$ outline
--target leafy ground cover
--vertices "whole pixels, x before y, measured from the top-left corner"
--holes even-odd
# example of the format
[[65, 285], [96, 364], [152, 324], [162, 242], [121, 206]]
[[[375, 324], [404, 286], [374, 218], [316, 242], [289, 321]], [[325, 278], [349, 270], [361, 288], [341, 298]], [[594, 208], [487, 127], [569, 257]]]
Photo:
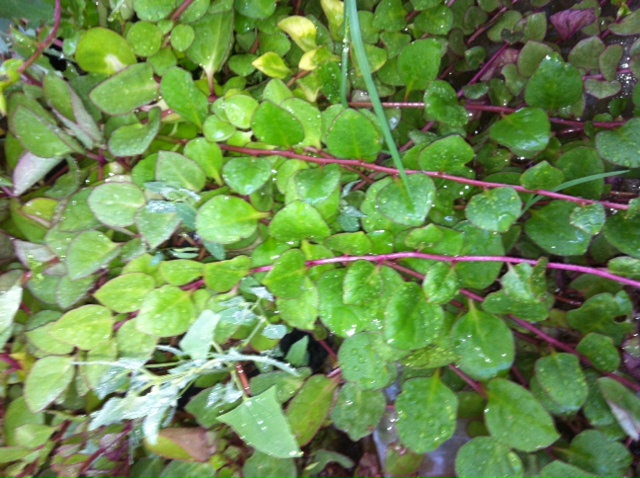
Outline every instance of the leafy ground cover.
[[[640, 122], [639, 118], [640, 14], [629, 1], [387, 0], [214, 0], [58, 0], [3, 4], [1, 14], [13, 18], [0, 75], [4, 157], [0, 180], [0, 327], [2, 386], [0, 461], [5, 476], [403, 476], [417, 474], [424, 454], [440, 449], [462, 425], [468, 437], [452, 464], [459, 476], [636, 476], [640, 433], [640, 343], [636, 334], [640, 280]], [[396, 429], [378, 461], [371, 436], [382, 421]]]

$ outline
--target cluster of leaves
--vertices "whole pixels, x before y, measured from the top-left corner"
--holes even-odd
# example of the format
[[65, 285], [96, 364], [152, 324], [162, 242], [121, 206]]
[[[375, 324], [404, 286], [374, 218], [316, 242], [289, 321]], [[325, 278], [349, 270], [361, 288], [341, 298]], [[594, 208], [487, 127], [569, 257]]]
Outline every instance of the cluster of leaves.
[[533, 0], [518, 8], [505, 0], [310, 0], [277, 3], [272, 0], [55, 0], [52, 25], [36, 31], [17, 23], [10, 32], [11, 56], [1, 65], [0, 112], [7, 118], [0, 186], [0, 332], [4, 434], [0, 454], [4, 475], [121, 476], [309, 476], [357, 467], [360, 456], [343, 454], [345, 436], [356, 442], [370, 435], [386, 417], [397, 429], [385, 451], [387, 475], [417, 474], [423, 455], [441, 448], [464, 425], [467, 437], [454, 462], [460, 476], [607, 476], [636, 473], [632, 450], [640, 435], [639, 341], [633, 335], [640, 276], [640, 222], [637, 180], [640, 170], [640, 89], [634, 87], [640, 72], [640, 15], [622, 2], [603, 9], [596, 0], [585, 0], [563, 11], [559, 1]]

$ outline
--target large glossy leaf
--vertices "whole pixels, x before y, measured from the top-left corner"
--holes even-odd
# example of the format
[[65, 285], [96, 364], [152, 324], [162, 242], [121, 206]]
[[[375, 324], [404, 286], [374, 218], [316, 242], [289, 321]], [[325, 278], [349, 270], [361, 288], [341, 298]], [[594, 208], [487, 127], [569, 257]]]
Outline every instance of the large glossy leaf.
[[158, 337], [169, 337], [179, 335], [187, 331], [196, 318], [194, 304], [189, 294], [175, 286], [166, 285], [151, 292], [143, 299], [138, 316], [134, 319], [137, 327], [141, 332]]
[[518, 195], [514, 189], [510, 188], [496, 188], [498, 189], [487, 190], [472, 197], [465, 211], [467, 218], [476, 226], [486, 230], [504, 233], [508, 231], [521, 214], [522, 203]]
[[186, 52], [187, 57], [194, 62], [200, 65], [204, 69], [211, 81], [215, 72], [219, 71], [227, 57], [232, 47], [233, 23], [234, 18], [233, 11], [219, 11], [221, 12], [212, 13], [205, 15], [192, 25], [195, 33], [193, 42]]
[[529, 106], [552, 110], [570, 106], [577, 102], [583, 94], [583, 81], [579, 70], [569, 63], [565, 63], [559, 54], [555, 53], [544, 58], [533, 75], [528, 82], [525, 91], [525, 100]]
[[584, 375], [580, 366], [579, 359], [574, 355], [563, 353], [556, 353], [541, 358], [536, 361], [535, 368], [535, 375], [541, 387], [550, 399], [567, 411], [575, 412], [581, 408], [587, 398], [588, 390]]
[[490, 314], [473, 308], [457, 321], [451, 331], [451, 336], [456, 352], [459, 357], [457, 363], [460, 369], [476, 380], [486, 380], [494, 377], [511, 366], [515, 356], [515, 349], [513, 335], [511, 331], [502, 320]]
[[456, 428], [456, 421], [458, 402], [456, 395], [446, 386], [437, 375], [430, 378], [416, 378], [404, 382], [402, 392], [396, 400], [396, 410], [398, 418], [397, 427], [400, 439], [409, 448], [417, 453], [426, 453], [437, 449], [443, 443], [453, 436]]
[[624, 475], [631, 463], [632, 459], [631, 455], [624, 445], [608, 437], [602, 432], [595, 430], [585, 430], [573, 439], [566, 453], [559, 456], [567, 456], [567, 460], [570, 464], [578, 467], [600, 476], [620, 476]]
[[337, 383], [323, 375], [314, 375], [308, 379], [287, 407], [286, 415], [299, 445], [304, 446], [310, 442], [325, 422], [333, 403], [333, 396]]
[[531, 211], [532, 217], [525, 223], [525, 230], [528, 236], [539, 246], [550, 254], [563, 255], [581, 255], [585, 253], [591, 241], [591, 235], [576, 227], [570, 225], [570, 217], [575, 207], [572, 203], [560, 201], [554, 201], [543, 208]]
[[[305, 239], [310, 239], [316, 241], [322, 240], [330, 235], [330, 230], [317, 209], [303, 201], [294, 201], [281, 210], [276, 213], [270, 224], [270, 232], [273, 237], [281, 241], [287, 242], [292, 241], [299, 241]], [[304, 217], [304, 221], [299, 220]]]
[[88, 199], [89, 206], [97, 219], [107, 226], [116, 227], [126, 227], [131, 225], [135, 222], [136, 212], [145, 205], [146, 201], [142, 190], [135, 185], [130, 183], [117, 183], [106, 183], [94, 188]]
[[327, 146], [330, 152], [337, 157], [346, 159], [363, 160], [370, 162], [374, 161], [382, 147], [381, 142], [381, 134], [371, 120], [358, 111], [351, 109], [346, 109], [335, 118], [328, 131], [326, 140]]
[[86, 277], [105, 266], [121, 253], [118, 244], [114, 243], [103, 233], [96, 231], [87, 231], [78, 235], [71, 243], [67, 252], [66, 262], [70, 279], [74, 280]]
[[[557, 440], [560, 436], [556, 430], [552, 419], [539, 402], [534, 398], [532, 394], [521, 386], [507, 380], [497, 378], [489, 382], [487, 390], [489, 399], [485, 412], [485, 423], [492, 436], [501, 442], [518, 450], [530, 452], [549, 446]], [[527, 433], [521, 433], [524, 429]]]
[[174, 67], [165, 72], [162, 78], [160, 89], [162, 95], [168, 106], [185, 119], [193, 123], [201, 128], [207, 116], [208, 110], [208, 101], [206, 96], [194, 84], [191, 74], [184, 70], [178, 67]]
[[396, 376], [396, 371], [394, 363], [386, 363], [379, 355], [378, 350], [380, 347], [378, 340], [373, 333], [359, 333], [346, 339], [339, 351], [339, 359], [345, 380], [353, 383], [365, 390], [378, 390], [383, 388], [389, 384]]
[[298, 297], [304, 289], [304, 285], [306, 273], [305, 258], [301, 251], [297, 249], [293, 249], [286, 252], [276, 260], [274, 267], [262, 281], [276, 296], [287, 299], [294, 299]]
[[461, 447], [456, 457], [455, 466], [456, 472], [458, 476], [481, 476], [504, 477], [523, 477], [523, 465], [519, 456], [511, 450], [509, 446], [491, 437], [476, 437]]
[[394, 222], [400, 224], [412, 226], [418, 226], [422, 225], [434, 202], [435, 198], [435, 186], [432, 180], [428, 176], [419, 174], [408, 176], [407, 183], [395, 181], [382, 188], [378, 194], [376, 199], [377, 205], [382, 213]]
[[97, 305], [86, 305], [72, 310], [62, 316], [51, 330], [53, 337], [61, 341], [75, 346], [81, 349], [90, 350], [100, 345], [111, 337], [114, 320], [110, 312], [107, 308]]
[[257, 211], [247, 202], [237, 197], [227, 196], [216, 196], [198, 209], [196, 220], [196, 229], [202, 238], [209, 241], [224, 244], [229, 244], [250, 236], [255, 232], [258, 220], [266, 215]]
[[53, 159], [59, 158], [73, 151], [81, 151], [82, 149], [72, 138], [56, 125], [27, 108], [19, 105], [12, 115], [10, 124], [12, 132], [29, 152], [38, 157], [43, 158], [50, 158], [49, 161], [45, 161], [47, 166], [51, 164]]
[[549, 141], [550, 131], [550, 123], [547, 115], [542, 109], [536, 108], [524, 108], [516, 112], [503, 118], [493, 125], [489, 131], [491, 139], [508, 148], [516, 154], [529, 155], [536, 153], [544, 149], [547, 145]]
[[158, 97], [158, 86], [153, 77], [153, 69], [148, 63], [139, 63], [128, 67], [100, 84], [90, 92], [90, 98], [96, 106], [106, 113], [113, 115], [120, 115], [128, 113], [141, 106], [148, 104]]
[[27, 406], [32, 413], [36, 413], [44, 409], [64, 392], [74, 377], [73, 357], [69, 356], [48, 356], [37, 360], [31, 369], [24, 385], [24, 394]]
[[218, 420], [232, 427], [242, 440], [259, 451], [268, 455], [279, 458], [294, 458], [303, 455], [292, 432], [291, 428], [276, 398], [276, 391], [273, 387], [265, 392], [244, 401], [232, 411], [219, 416]]
[[441, 59], [444, 52], [441, 44], [436, 39], [430, 38], [429, 39], [416, 41], [405, 47], [400, 54], [398, 61], [398, 72], [408, 91], [412, 91], [423, 89], [433, 80], [437, 77], [439, 71]]

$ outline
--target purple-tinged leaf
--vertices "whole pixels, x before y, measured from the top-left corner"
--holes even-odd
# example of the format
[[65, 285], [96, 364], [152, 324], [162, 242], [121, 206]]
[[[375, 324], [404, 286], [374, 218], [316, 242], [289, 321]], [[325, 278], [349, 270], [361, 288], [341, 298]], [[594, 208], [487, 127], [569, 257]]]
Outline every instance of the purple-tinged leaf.
[[36, 183], [45, 177], [63, 158], [43, 158], [29, 152], [25, 152], [20, 158], [13, 174], [14, 192], [15, 195], [21, 195]]
[[567, 10], [556, 13], [550, 17], [550, 21], [558, 32], [563, 41], [570, 38], [583, 28], [598, 20], [593, 9], [588, 9], [586, 10]]

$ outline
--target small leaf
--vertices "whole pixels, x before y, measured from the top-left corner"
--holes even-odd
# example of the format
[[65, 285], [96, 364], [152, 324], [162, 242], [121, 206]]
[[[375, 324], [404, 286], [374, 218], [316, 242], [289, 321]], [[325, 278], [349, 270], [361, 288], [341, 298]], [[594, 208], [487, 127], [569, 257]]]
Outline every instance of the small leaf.
[[307, 330], [313, 330], [317, 318], [319, 314], [319, 299], [318, 290], [314, 283], [307, 277], [306, 277], [299, 296], [294, 299], [285, 299], [277, 298], [276, 303], [281, 319], [290, 326], [298, 329]]
[[301, 123], [293, 114], [269, 101], [265, 101], [258, 106], [253, 116], [252, 123], [252, 128], [256, 136], [259, 140], [269, 144], [289, 148], [301, 142], [304, 138], [304, 130]]
[[[276, 213], [269, 226], [270, 234], [275, 238], [283, 242], [298, 241], [305, 239], [309, 239], [315, 241], [319, 241], [329, 236], [331, 232], [318, 210], [302, 201], [292, 202]], [[299, 220], [304, 217], [304, 221]]]
[[542, 190], [540, 189], [555, 191], [563, 181], [564, 175], [562, 171], [552, 166], [545, 160], [528, 169], [521, 175], [520, 180], [521, 185], [527, 189], [532, 190]]
[[550, 16], [550, 21], [559, 34], [563, 41], [567, 40], [577, 33], [579, 31], [597, 20], [595, 13], [593, 9], [580, 10], [576, 9], [570, 9], [561, 11]]
[[414, 283], [407, 283], [403, 288], [395, 292], [388, 300], [384, 320], [384, 334], [388, 344], [398, 349], [407, 350], [420, 349], [434, 342], [441, 334], [444, 324], [444, 315], [442, 309], [437, 305], [427, 302], [419, 286]]
[[640, 258], [640, 216], [636, 216], [628, 218], [621, 214], [608, 217], [604, 227], [604, 234], [608, 242], [625, 254], [636, 258]]
[[13, 172], [13, 183], [14, 187], [13, 191], [16, 196], [20, 196], [35, 184], [42, 179], [56, 166], [61, 162], [62, 158], [42, 158], [37, 156], [30, 152], [25, 152], [20, 157], [19, 161]]
[[577, 207], [571, 212], [570, 219], [570, 224], [575, 227], [590, 235], [594, 235], [598, 234], [604, 225], [605, 221], [605, 212], [603, 204], [592, 204], [581, 207]]
[[227, 196], [216, 196], [207, 202], [198, 209], [196, 220], [196, 228], [199, 235], [205, 240], [222, 244], [229, 244], [250, 236], [255, 232], [258, 220], [266, 215], [257, 211], [247, 202], [237, 197]]
[[108, 29], [99, 27], [88, 30], [81, 36], [76, 48], [75, 59], [83, 70], [90, 73], [99, 73], [107, 75], [112, 75], [137, 62], [135, 55], [126, 40], [115, 32]]
[[568, 478], [572, 477], [579, 478], [589, 478], [597, 476], [589, 473], [582, 469], [557, 460], [554, 460], [540, 470], [540, 478]]
[[640, 167], [640, 157], [637, 152], [640, 148], [640, 118], [633, 118], [622, 126], [614, 130], [607, 130], [599, 132], [596, 136], [596, 148], [600, 156], [605, 160], [614, 164], [630, 168], [635, 168]]
[[304, 446], [309, 443], [318, 432], [325, 422], [332, 406], [334, 393], [337, 383], [323, 375], [313, 375], [307, 380], [287, 407], [286, 414], [297, 441], [300, 446]]
[[473, 378], [479, 380], [485, 380], [495, 377], [501, 372], [510, 368], [514, 360], [515, 354], [515, 347], [512, 333], [502, 320], [490, 314], [472, 309], [455, 323], [451, 331], [451, 339], [459, 358], [457, 362], [459, 368]]
[[612, 22], [608, 27], [610, 31], [617, 35], [624, 36], [637, 35], [640, 31], [640, 14], [636, 11], [621, 19], [623, 20], [619, 22]]
[[[73, 151], [81, 151], [82, 149], [75, 141], [62, 130], [55, 125], [20, 104], [16, 109], [11, 117], [10, 126], [12, 132], [25, 148], [36, 156], [43, 158], [52, 158], [45, 161], [45, 167], [52, 163], [51, 159], [57, 159]], [[29, 159], [36, 160], [36, 158], [30, 157]]]
[[439, 72], [441, 59], [445, 50], [440, 43], [434, 39], [430, 38], [428, 39], [415, 41], [403, 49], [399, 56], [398, 63], [398, 72], [400, 77], [407, 87], [407, 92], [425, 89], [432, 80], [435, 80]]
[[386, 406], [386, 401], [382, 390], [363, 390], [354, 383], [346, 383], [341, 388], [336, 404], [331, 413], [331, 419], [335, 427], [347, 433], [352, 441], [356, 442], [362, 438], [371, 434], [382, 418], [384, 414]]
[[573, 204], [560, 201], [554, 201], [543, 208], [531, 211], [532, 217], [525, 223], [525, 230], [528, 236], [539, 246], [549, 253], [557, 255], [581, 255], [585, 253], [591, 241], [592, 235], [570, 225], [570, 217], [575, 207]]
[[137, 329], [142, 332], [156, 337], [169, 337], [179, 335], [187, 331], [195, 319], [195, 308], [189, 294], [175, 286], [166, 285], [147, 294], [141, 305], [139, 313], [135, 319]]
[[416, 378], [408, 380], [403, 384], [403, 391], [398, 397], [395, 405], [398, 418], [397, 427], [400, 440], [416, 453], [427, 453], [435, 450], [455, 434], [458, 402], [456, 395], [444, 384], [437, 375], [430, 378]]
[[475, 157], [475, 153], [472, 147], [459, 135], [450, 135], [432, 142], [419, 153], [418, 161], [421, 169], [427, 171], [436, 171], [448, 173], [462, 169], [467, 162], [471, 161]]
[[352, 109], [346, 109], [339, 114], [333, 121], [327, 134], [326, 143], [330, 153], [339, 158], [350, 159], [358, 159], [373, 163], [381, 149], [381, 134], [373, 123], [361, 113]]
[[610, 438], [602, 432], [595, 430], [585, 430], [573, 439], [569, 448], [566, 453], [567, 460], [570, 464], [581, 468], [599, 476], [623, 476], [627, 471], [632, 461], [632, 456], [624, 445]]
[[519, 456], [506, 445], [491, 437], [476, 437], [461, 447], [458, 452], [455, 463], [455, 469], [458, 476], [489, 476], [520, 477], [524, 476], [522, 462]]
[[147, 123], [137, 123], [122, 126], [115, 130], [109, 138], [108, 145], [109, 151], [115, 156], [119, 156], [123, 157], [139, 155], [145, 152], [155, 138], [160, 128], [161, 113], [160, 108], [153, 108], [149, 113]]
[[489, 132], [491, 139], [508, 148], [516, 154], [521, 154], [525, 155], [539, 152], [546, 148], [549, 141], [550, 133], [550, 123], [547, 115], [542, 109], [536, 108], [524, 108], [516, 112], [501, 119], [490, 128]]
[[244, 401], [231, 412], [218, 416], [218, 420], [232, 427], [244, 442], [261, 452], [274, 457], [283, 458], [292, 458], [302, 456], [302, 453], [296, 441], [289, 424], [279, 404], [276, 400], [276, 391], [273, 387], [263, 393], [250, 398]]
[[285, 18], [278, 23], [278, 27], [288, 34], [295, 43], [305, 52], [313, 50], [317, 47], [316, 43], [317, 29], [312, 21], [305, 17], [294, 15]]
[[111, 227], [127, 227], [134, 224], [137, 211], [144, 206], [146, 201], [142, 190], [135, 185], [130, 183], [105, 183], [93, 189], [88, 199], [89, 206], [98, 220], [104, 224]]
[[428, 303], [447, 305], [459, 292], [460, 286], [458, 277], [453, 266], [443, 262], [436, 262], [429, 267], [425, 274], [422, 284], [422, 288]]
[[295, 478], [298, 476], [294, 459], [287, 458], [278, 458], [256, 451], [245, 462], [242, 469], [243, 476], [248, 476], [271, 478]]
[[304, 288], [306, 273], [305, 257], [299, 249], [292, 249], [282, 254], [276, 261], [273, 268], [262, 281], [271, 291], [275, 296], [287, 299], [294, 299], [301, 295]]
[[376, 201], [381, 213], [396, 223], [416, 227], [422, 225], [434, 202], [435, 196], [435, 186], [432, 180], [428, 176], [420, 174], [415, 174], [408, 177], [406, 184], [395, 181], [384, 187], [377, 195]]
[[258, 190], [267, 182], [271, 175], [272, 166], [270, 161], [263, 158], [241, 157], [236, 157], [229, 160], [224, 166], [222, 171], [222, 175], [226, 184], [239, 194], [244, 196], [249, 195]]
[[204, 265], [204, 279], [207, 287], [216, 292], [227, 292], [237, 285], [244, 277], [248, 275], [251, 264], [250, 257], [241, 255], [229, 260], [217, 262], [208, 263]]
[[377, 349], [377, 340], [374, 334], [365, 332], [356, 334], [348, 337], [343, 343], [339, 351], [339, 361], [342, 367], [344, 379], [357, 385], [364, 390], [379, 390], [389, 385], [396, 376], [396, 371], [394, 363], [388, 363], [379, 356]]
[[328, 199], [336, 190], [340, 185], [340, 169], [331, 165], [326, 167], [320, 168], [302, 170], [295, 173], [293, 179], [297, 192], [303, 201], [314, 206], [320, 204]]
[[198, 192], [202, 190], [206, 182], [206, 178], [204, 173], [200, 167], [195, 162], [184, 156], [175, 152], [161, 151], [158, 154], [155, 177], [157, 181], [162, 181], [168, 184], [188, 189], [192, 191]]
[[136, 225], [139, 231], [147, 243], [150, 249], [154, 249], [171, 237], [180, 223], [180, 217], [175, 213], [158, 213], [150, 212], [148, 207], [140, 210], [136, 216]]
[[96, 231], [87, 231], [78, 235], [71, 243], [67, 252], [66, 262], [70, 279], [75, 280], [86, 277], [108, 264], [120, 253], [118, 244], [114, 243], [103, 233]]
[[614, 379], [607, 377], [598, 378], [598, 384], [602, 394], [619, 424], [631, 439], [637, 441], [640, 437], [640, 398]]
[[202, 67], [206, 73], [211, 85], [214, 72], [220, 71], [228, 56], [234, 43], [232, 40], [233, 36], [234, 18], [233, 11], [220, 11], [207, 14], [191, 25], [194, 30], [194, 40], [186, 52], [186, 54], [189, 59]]
[[579, 363], [579, 359], [574, 355], [563, 353], [554, 353], [537, 360], [535, 366], [535, 375], [541, 387], [549, 398], [554, 402], [562, 407], [564, 411], [576, 412], [581, 408], [587, 397], [588, 391], [586, 381]]
[[181, 349], [190, 356], [194, 360], [206, 358], [211, 348], [213, 339], [214, 331], [218, 321], [216, 314], [210, 310], [205, 309], [191, 326], [179, 343]]
[[520, 217], [522, 206], [522, 202], [518, 194], [513, 188], [500, 188], [487, 190], [472, 197], [465, 211], [467, 217], [475, 226], [488, 230], [503, 233], [508, 231], [514, 223]]
[[382, 283], [379, 269], [371, 262], [358, 260], [349, 266], [343, 280], [343, 299], [345, 304], [352, 305], [365, 305], [377, 302], [380, 298], [382, 290]]
[[292, 72], [282, 58], [276, 53], [272, 51], [269, 51], [264, 54], [252, 62], [252, 65], [266, 75], [272, 78], [279, 79], [283, 79], [289, 76]]
[[207, 116], [209, 104], [206, 96], [194, 84], [191, 74], [184, 70], [178, 67], [174, 67], [165, 72], [162, 78], [160, 89], [162, 96], [170, 108], [185, 119], [193, 123], [201, 129]]
[[184, 259], [176, 259], [178, 260], [165, 261], [161, 262], [159, 269], [160, 276], [168, 283], [172, 285], [182, 286], [199, 279], [203, 274], [203, 265], [201, 262]]
[[51, 330], [51, 334], [57, 339], [85, 350], [91, 350], [110, 338], [114, 321], [110, 311], [104, 307], [96, 305], [86, 305], [69, 311], [59, 319]]
[[74, 373], [73, 358], [69, 356], [47, 356], [37, 360], [27, 376], [24, 387], [24, 394], [27, 405], [32, 413], [37, 413], [45, 408], [62, 394], [73, 379]]
[[[495, 378], [488, 385], [488, 395], [489, 399], [485, 412], [485, 423], [492, 436], [501, 442], [518, 450], [528, 452], [532, 452], [549, 446], [557, 440], [560, 436], [556, 430], [551, 417], [529, 391], [514, 383], [503, 379]], [[522, 430], [528, 430], [523, 435]]]
[[462, 126], [466, 124], [469, 119], [467, 111], [464, 107], [458, 104], [458, 98], [456, 92], [450, 84], [444, 81], [439, 80], [435, 80], [426, 89], [424, 95], [424, 102], [427, 119], [444, 123], [453, 127]]
[[276, 4], [271, 0], [240, 0], [234, 3], [234, 8], [240, 14], [252, 19], [265, 19], [270, 17], [275, 12]]
[[114, 115], [121, 115], [129, 113], [135, 109], [154, 101], [158, 96], [158, 86], [153, 77], [152, 67], [146, 63], [141, 63], [130, 66], [101, 83], [90, 92], [90, 98], [95, 105], [107, 114]]
[[149, 22], [139, 21], [140, 22], [133, 23], [126, 33], [126, 39], [135, 54], [140, 57], [149, 57], [157, 53], [161, 49], [163, 37], [161, 30], [155, 25]]

